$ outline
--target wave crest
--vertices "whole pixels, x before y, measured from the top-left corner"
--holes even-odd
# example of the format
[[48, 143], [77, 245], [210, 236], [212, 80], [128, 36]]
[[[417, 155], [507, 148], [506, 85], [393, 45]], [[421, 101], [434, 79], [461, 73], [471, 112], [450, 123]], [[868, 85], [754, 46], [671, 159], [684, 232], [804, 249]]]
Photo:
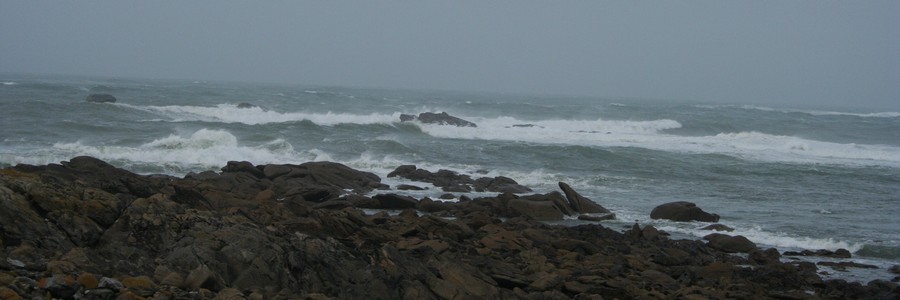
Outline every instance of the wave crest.
[[117, 103], [117, 105], [156, 114], [167, 118], [171, 122], [204, 122], [237, 123], [252, 125], [309, 121], [322, 126], [332, 126], [342, 124], [389, 124], [399, 120], [399, 114], [382, 114], [374, 113], [366, 115], [343, 113], [318, 113], [296, 112], [283, 113], [264, 109], [260, 107], [239, 108], [236, 104], [221, 104], [214, 106], [143, 106]]

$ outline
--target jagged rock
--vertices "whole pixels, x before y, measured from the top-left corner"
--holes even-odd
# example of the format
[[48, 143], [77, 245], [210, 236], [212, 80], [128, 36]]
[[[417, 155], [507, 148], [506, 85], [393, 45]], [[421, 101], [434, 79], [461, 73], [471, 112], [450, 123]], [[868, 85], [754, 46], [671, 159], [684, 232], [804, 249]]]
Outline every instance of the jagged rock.
[[86, 96], [85, 101], [89, 102], [98, 103], [115, 103], [117, 100], [113, 95], [109, 94], [90, 94]]
[[[709, 245], [699, 241], [668, 239], [652, 226], [635, 226], [623, 234], [595, 223], [570, 227], [546, 224], [534, 219], [557, 219], [578, 213], [561, 193], [518, 195], [511, 193], [473, 199], [461, 195], [459, 202], [418, 201], [401, 194], [367, 197], [368, 193], [380, 186], [380, 179], [335, 165], [254, 165], [243, 162], [229, 162], [220, 173], [209, 172], [183, 178], [141, 176], [116, 168], [99, 160], [81, 157], [59, 165], [35, 166], [22, 165], [0, 170], [0, 258], [0, 296], [30, 299], [51, 297], [97, 299], [152, 297], [175, 299], [227, 297], [242, 298], [388, 299], [497, 298], [589, 299], [598, 298], [786, 298], [803, 296], [823, 298], [897, 298], [897, 284], [878, 279], [867, 285], [820, 279], [815, 264], [804, 262], [780, 263], [776, 249], [750, 251], [747, 256], [728, 255], [731, 248], [716, 243], [737, 237], [710, 237]], [[398, 215], [355, 208], [365, 206], [406, 208]], [[846, 263], [832, 266], [837, 269], [867, 266]], [[406, 174], [422, 173], [413, 167], [402, 170]]]
[[610, 213], [610, 211], [588, 198], [582, 196], [573, 189], [567, 184], [563, 182], [559, 182], [558, 185], [563, 191], [572, 209], [576, 212], [584, 214]]
[[653, 209], [650, 215], [652, 219], [665, 219], [684, 222], [694, 221], [711, 222], [716, 222], [720, 219], [718, 215], [705, 212], [694, 204], [694, 203], [682, 201], [677, 201], [660, 205]]

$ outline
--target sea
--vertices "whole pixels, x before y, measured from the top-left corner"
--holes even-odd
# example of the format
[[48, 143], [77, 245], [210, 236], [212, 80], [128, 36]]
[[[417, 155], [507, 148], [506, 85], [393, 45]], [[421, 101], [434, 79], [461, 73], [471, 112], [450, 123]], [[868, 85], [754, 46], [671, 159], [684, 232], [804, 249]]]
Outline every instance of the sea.
[[[808, 107], [788, 107], [641, 99], [490, 93], [181, 80], [95, 78], [91, 77], [0, 74], [0, 167], [57, 163], [82, 155], [93, 156], [135, 173], [183, 176], [191, 172], [217, 171], [229, 161], [247, 161], [257, 164], [298, 164], [311, 161], [332, 161], [377, 174], [389, 185], [410, 184], [428, 188], [422, 191], [401, 191], [411, 196], [436, 198], [445, 192], [429, 184], [385, 176], [398, 166], [410, 164], [433, 171], [445, 169], [477, 177], [507, 176], [539, 193], [559, 191], [558, 182], [567, 182], [578, 192], [616, 213], [617, 220], [600, 222], [604, 226], [622, 231], [636, 223], [655, 226], [677, 238], [701, 239], [709, 223], [654, 220], [649, 217], [651, 209], [666, 202], [689, 201], [721, 217], [720, 223], [736, 229], [729, 234], [745, 236], [762, 247], [774, 247], [781, 251], [846, 249], [854, 253], [851, 261], [873, 265], [879, 269], [850, 268], [844, 272], [820, 265], [822, 276], [864, 282], [876, 279], [891, 280], [890, 266], [900, 265], [900, 112]], [[478, 124], [475, 128], [400, 121], [399, 115], [441, 111]], [[110, 93], [119, 100], [114, 103], [88, 103], [84, 98], [91, 93]], [[574, 218], [555, 223], [565, 225], [587, 224]], [[830, 259], [782, 257], [816, 262]], [[471, 193], [468, 197], [495, 196], [491, 193]], [[238, 108], [244, 102], [255, 107]]]

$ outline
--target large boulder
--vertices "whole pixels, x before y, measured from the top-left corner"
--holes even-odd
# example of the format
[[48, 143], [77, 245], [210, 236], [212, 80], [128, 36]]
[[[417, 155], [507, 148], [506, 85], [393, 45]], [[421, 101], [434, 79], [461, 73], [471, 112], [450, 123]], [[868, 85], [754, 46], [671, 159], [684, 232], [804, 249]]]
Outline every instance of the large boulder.
[[704, 211], [698, 207], [693, 203], [684, 201], [678, 201], [664, 204], [656, 207], [651, 212], [650, 217], [653, 219], [665, 219], [683, 222], [695, 221], [710, 222], [717, 222], [720, 217], [716, 214], [711, 214]]
[[445, 112], [437, 113], [426, 112], [418, 115], [418, 116], [406, 114], [401, 114], [399, 119], [403, 122], [418, 120], [418, 121], [423, 123], [428, 124], [451, 125], [459, 127], [477, 127], [477, 124], [450, 115]]
[[704, 239], [709, 241], [709, 247], [729, 253], [747, 253], [757, 249], [757, 245], [742, 235], [733, 236], [717, 233], [713, 233], [703, 237]]
[[117, 100], [113, 95], [109, 94], [88, 94], [90, 95], [86, 96], [85, 101], [89, 102], [98, 103], [115, 103]]
[[567, 184], [563, 182], [558, 182], [559, 186], [563, 191], [572, 209], [579, 213], [610, 213], [609, 210], [596, 203], [590, 199], [582, 196], [573, 189]]

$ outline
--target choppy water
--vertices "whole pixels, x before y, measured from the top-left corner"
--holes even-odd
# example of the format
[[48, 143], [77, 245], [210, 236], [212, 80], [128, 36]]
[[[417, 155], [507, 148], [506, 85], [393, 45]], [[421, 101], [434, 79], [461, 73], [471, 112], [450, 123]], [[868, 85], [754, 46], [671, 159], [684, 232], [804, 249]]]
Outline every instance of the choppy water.
[[[653, 206], [683, 199], [722, 216], [721, 221], [757, 243], [785, 250], [846, 248], [855, 253], [855, 261], [883, 266], [880, 270], [838, 274], [846, 278], [864, 280], [890, 277], [884, 267], [900, 263], [900, 112], [858, 112], [825, 109], [800, 109], [638, 100], [515, 95], [206, 82], [0, 75], [0, 165], [57, 163], [78, 155], [94, 156], [138, 173], [163, 173], [177, 175], [221, 168], [228, 160], [244, 160], [259, 164], [329, 160], [376, 173], [391, 185], [402, 182], [385, 175], [403, 163], [433, 170], [449, 169], [464, 173], [489, 172], [486, 176], [506, 175], [540, 192], [557, 191], [557, 181], [569, 182], [579, 192], [616, 212], [620, 220], [606, 224], [617, 229], [637, 221], [685, 236], [703, 236], [709, 232], [696, 230], [708, 224], [658, 221], [648, 218]], [[479, 124], [475, 129], [399, 122], [400, 113], [416, 114], [428, 111], [443, 111]], [[115, 104], [86, 103], [83, 98], [90, 93], [111, 93], [119, 99]], [[433, 188], [413, 195], [434, 196], [442, 192]], [[238, 109], [241, 102], [256, 104], [263, 108]]]

